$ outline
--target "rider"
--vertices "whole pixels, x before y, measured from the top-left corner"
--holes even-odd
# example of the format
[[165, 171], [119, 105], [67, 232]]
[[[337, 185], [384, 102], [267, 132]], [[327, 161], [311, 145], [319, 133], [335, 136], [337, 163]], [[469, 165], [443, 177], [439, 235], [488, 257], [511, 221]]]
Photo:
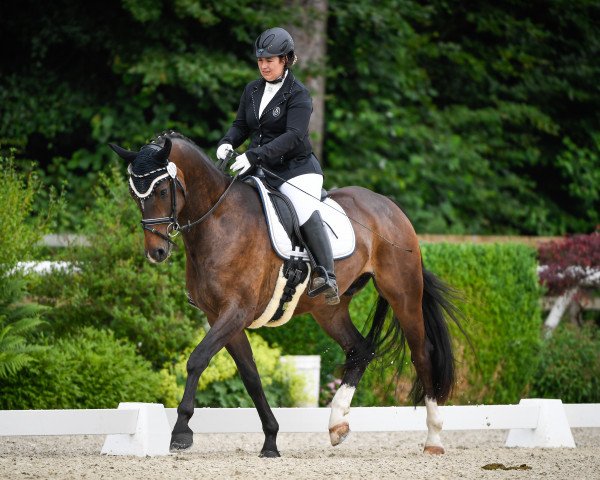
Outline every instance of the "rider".
[[270, 175], [266, 172], [269, 184], [288, 197], [295, 207], [302, 235], [319, 268], [312, 283], [312, 290], [322, 291], [328, 304], [337, 304], [339, 300], [331, 245], [323, 224], [318, 207], [323, 181], [323, 172], [312, 150], [308, 129], [312, 108], [312, 99], [306, 87], [295, 78], [290, 68], [297, 61], [292, 37], [284, 28], [269, 28], [256, 39], [254, 46], [261, 78], [247, 84], [242, 94], [236, 118], [224, 137], [220, 141], [216, 154], [219, 159], [224, 160], [232, 149], [239, 147], [250, 136], [251, 142], [246, 152], [236, 157], [231, 169], [242, 174], [254, 166], [261, 165], [278, 176]]

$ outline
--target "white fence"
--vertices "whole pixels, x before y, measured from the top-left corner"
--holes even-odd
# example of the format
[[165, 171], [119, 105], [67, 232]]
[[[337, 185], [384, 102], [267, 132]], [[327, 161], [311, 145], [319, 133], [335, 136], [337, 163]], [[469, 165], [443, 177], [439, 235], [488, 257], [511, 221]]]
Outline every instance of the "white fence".
[[[108, 435], [101, 453], [121, 455], [168, 455], [170, 434], [176, 418], [176, 409], [165, 409], [159, 404], [123, 403], [115, 410], [18, 410], [0, 411], [0, 436], [41, 435], [73, 435], [86, 434]], [[527, 399], [516, 405], [440, 406], [444, 422], [444, 430], [509, 430], [506, 446], [517, 447], [575, 447], [570, 428], [600, 427], [600, 404], [564, 404], [559, 400], [543, 400]], [[350, 424], [353, 431], [377, 432], [386, 431], [426, 431], [426, 412], [424, 407], [353, 407], [350, 413]], [[257, 412], [252, 408], [197, 408], [189, 425], [195, 433], [263, 432]], [[274, 413], [280, 425], [280, 432], [327, 432], [330, 409], [326, 408], [275, 408]]]

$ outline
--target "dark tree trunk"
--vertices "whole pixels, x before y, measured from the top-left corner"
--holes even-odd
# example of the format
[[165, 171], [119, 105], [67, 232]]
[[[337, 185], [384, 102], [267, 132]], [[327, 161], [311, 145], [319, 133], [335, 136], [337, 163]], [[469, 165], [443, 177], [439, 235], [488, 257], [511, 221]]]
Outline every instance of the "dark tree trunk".
[[313, 148], [318, 159], [322, 161], [322, 150], [324, 130], [324, 120], [325, 70], [326, 44], [327, 37], [326, 33], [328, 0], [288, 0], [289, 4], [303, 10], [298, 23], [286, 26], [294, 39], [299, 60], [298, 67], [302, 73], [301, 78], [312, 94], [314, 109], [309, 126]]

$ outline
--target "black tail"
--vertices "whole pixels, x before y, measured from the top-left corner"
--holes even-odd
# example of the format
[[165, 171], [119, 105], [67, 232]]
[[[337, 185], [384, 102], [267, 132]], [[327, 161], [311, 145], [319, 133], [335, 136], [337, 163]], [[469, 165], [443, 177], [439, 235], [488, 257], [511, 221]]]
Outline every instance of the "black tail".
[[[389, 304], [385, 298], [379, 296], [370, 314], [365, 326], [371, 325], [365, 336], [365, 341], [361, 346], [360, 351], [354, 351], [348, 356], [344, 367], [347, 368], [353, 366], [365, 366], [374, 360], [381, 359], [393, 359], [397, 368], [398, 377], [404, 365], [405, 349], [405, 338], [397, 320], [395, 318], [386, 324], [386, 320], [387, 314], [390, 308]], [[383, 367], [388, 362], [381, 362]]]
[[[451, 393], [455, 380], [455, 364], [451, 341], [446, 320], [446, 316], [456, 323], [463, 334], [468, 338], [459, 320], [463, 316], [453, 302], [458, 296], [456, 292], [433, 274], [423, 268], [423, 298], [422, 305], [426, 336], [431, 346], [429, 354], [432, 365], [432, 378], [436, 400], [441, 402], [447, 399]], [[346, 367], [364, 362], [368, 363], [374, 359], [384, 357], [393, 359], [396, 366], [396, 375], [400, 375], [404, 366], [404, 359], [406, 351], [406, 341], [405, 336], [400, 327], [400, 323], [395, 316], [391, 322], [385, 322], [390, 306], [386, 299], [380, 295], [371, 314], [370, 329], [366, 336], [365, 350], [355, 353], [346, 362]], [[416, 376], [410, 393], [410, 397], [415, 405], [423, 400], [425, 393], [420, 378]]]
[[[438, 401], [443, 402], [450, 396], [455, 382], [455, 362], [451, 340], [446, 320], [446, 316], [456, 323], [462, 333], [467, 336], [459, 320], [461, 313], [453, 303], [457, 296], [456, 292], [432, 273], [423, 268], [423, 313], [426, 335], [431, 345], [429, 353], [432, 366], [432, 378], [435, 396]], [[410, 394], [415, 404], [422, 401], [425, 393], [420, 380], [417, 376]]]

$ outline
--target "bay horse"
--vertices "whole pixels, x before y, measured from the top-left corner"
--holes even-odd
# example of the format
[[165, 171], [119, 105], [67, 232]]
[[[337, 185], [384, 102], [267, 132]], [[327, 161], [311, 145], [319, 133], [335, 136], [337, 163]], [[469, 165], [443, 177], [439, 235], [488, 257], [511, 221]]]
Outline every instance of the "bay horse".
[[[111, 148], [129, 164], [130, 189], [141, 210], [145, 253], [150, 262], [164, 262], [172, 249], [171, 236], [181, 229], [186, 255], [186, 285], [190, 300], [206, 314], [210, 329], [191, 354], [187, 363], [187, 379], [170, 443], [172, 451], [187, 449], [193, 444], [193, 433], [188, 424], [194, 412], [194, 400], [200, 376], [214, 355], [225, 347], [234, 360], [244, 384], [258, 412], [265, 438], [260, 457], [280, 457], [276, 441], [279, 426], [265, 396], [245, 330], [265, 309], [271, 298], [282, 262], [272, 249], [259, 196], [254, 188], [223, 173], [196, 144], [177, 132], [169, 132], [159, 136], [136, 153], [110, 143]], [[423, 452], [435, 454], [445, 453], [440, 436], [442, 421], [438, 408], [451, 394], [455, 373], [453, 352], [446, 317], [459, 323], [446, 285], [423, 267], [417, 236], [408, 218], [394, 202], [365, 188], [346, 187], [331, 191], [330, 196], [341, 205], [354, 224], [356, 247], [352, 256], [336, 261], [335, 268], [341, 299], [338, 305], [327, 305], [323, 298], [303, 295], [294, 314], [309, 312], [326, 333], [341, 346], [346, 356], [342, 383], [332, 401], [329, 428], [331, 445], [339, 445], [350, 432], [348, 416], [353, 394], [368, 364], [392, 338], [390, 348], [400, 351], [407, 341], [417, 375], [412, 390], [413, 399], [426, 404], [428, 433]], [[368, 335], [361, 334], [350, 319], [349, 305], [353, 297], [371, 278], [379, 295]], [[390, 306], [393, 312], [393, 335], [383, 327]]]

